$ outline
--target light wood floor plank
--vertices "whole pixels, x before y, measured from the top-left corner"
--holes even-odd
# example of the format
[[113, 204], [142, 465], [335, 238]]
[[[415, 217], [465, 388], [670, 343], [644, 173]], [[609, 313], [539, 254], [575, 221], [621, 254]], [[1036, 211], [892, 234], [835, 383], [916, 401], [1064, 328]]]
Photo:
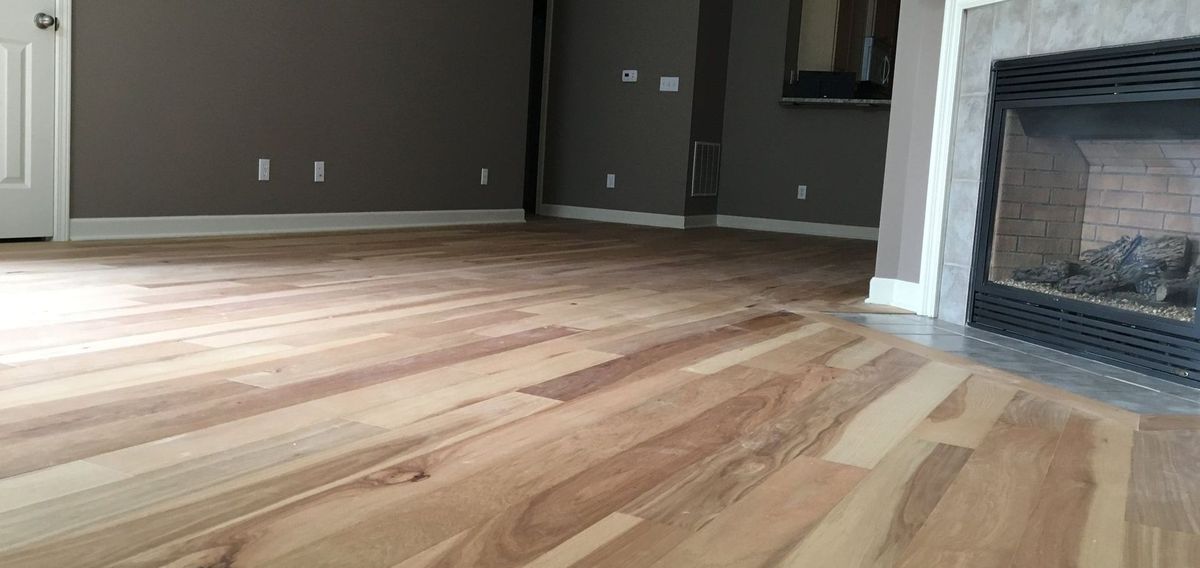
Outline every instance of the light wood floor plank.
[[808, 531], [859, 483], [867, 472], [863, 469], [800, 456], [790, 463], [745, 497], [674, 549], [653, 566], [657, 568], [673, 567], [686, 568], [741, 566], [746, 568], [777, 565], [791, 547], [804, 538]]
[[896, 565], [912, 540], [971, 454], [971, 450], [911, 438], [902, 443], [859, 484], [796, 548], [789, 552], [779, 565], [800, 567], [825, 566], [844, 568], [865, 568]]
[[976, 449], [1003, 413], [1018, 391], [1015, 387], [973, 376], [961, 385], [935, 409], [929, 415], [916, 430], [916, 435], [929, 441]]
[[49, 501], [127, 478], [128, 474], [99, 464], [86, 461], [76, 461], [18, 476], [0, 480], [0, 513]]
[[726, 507], [735, 502], [764, 479], [800, 455], [822, 456], [838, 444], [847, 422], [876, 398], [920, 367], [924, 360], [898, 352], [889, 352], [870, 364], [850, 373], [819, 367], [791, 376], [794, 383], [788, 387], [788, 404], [780, 410], [778, 418], [744, 434], [738, 442], [722, 448], [694, 466], [683, 470], [654, 489], [644, 494], [624, 509], [628, 513], [659, 522], [694, 530], [701, 528]]
[[1125, 552], [1123, 565], [1127, 568], [1179, 568], [1200, 566], [1200, 535], [1178, 532], [1128, 522], [1126, 539], [1124, 545]]
[[821, 456], [825, 460], [871, 469], [941, 403], [947, 397], [965, 381], [968, 375], [967, 371], [934, 361], [916, 371], [913, 375], [876, 399], [851, 419], [836, 444]]
[[1135, 523], [1181, 532], [1200, 534], [1200, 466], [1200, 430], [1163, 430], [1159, 431], [1138, 432], [1134, 435], [1133, 472], [1130, 487], [1127, 519]]
[[1057, 566], [1085, 566], [1099, 568], [1119, 567], [1122, 563], [1125, 526], [1122, 518], [1130, 479], [1130, 463], [1133, 445], [1133, 433], [1120, 425], [1075, 413], [1067, 423], [1045, 481], [1037, 504], [1013, 561], [1014, 566], [1044, 567]]
[[644, 522], [640, 519], [619, 513], [613, 513], [595, 524], [579, 532], [566, 541], [528, 563], [523, 565], [527, 568], [554, 568], [574, 566], [598, 550], [624, 535]]
[[907, 550], [899, 566], [906, 568], [921, 568], [931, 566], [968, 566], [980, 568], [1007, 567], [1018, 547], [1027, 522], [1033, 513], [1045, 477], [1070, 412], [1069, 408], [1022, 393], [1010, 403], [994, 428], [975, 451]]

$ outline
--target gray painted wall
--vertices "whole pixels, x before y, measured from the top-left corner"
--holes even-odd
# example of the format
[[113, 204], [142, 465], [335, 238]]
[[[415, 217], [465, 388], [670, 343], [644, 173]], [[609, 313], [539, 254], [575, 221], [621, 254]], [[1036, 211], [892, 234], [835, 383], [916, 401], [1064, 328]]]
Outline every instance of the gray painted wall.
[[925, 209], [933, 131], [933, 120], [945, 0], [904, 0], [901, 9], [896, 71], [883, 187], [882, 210], [888, 212], [880, 218], [880, 236], [877, 256], [876, 277], [918, 282], [920, 277]]
[[[550, 69], [543, 199], [544, 203], [678, 215], [684, 214], [690, 147], [700, 0], [606, 0], [602, 2], [583, 0], [556, 0], [554, 10], [553, 46]], [[659, 76], [680, 76], [682, 89], [677, 93], [659, 93]], [[632, 84], [621, 83], [622, 69], [638, 69], [640, 81]], [[604, 189], [607, 173], [617, 174], [617, 189]]]
[[[531, 18], [531, 0], [253, 0], [89, 0], [75, 3], [72, 216], [78, 218], [177, 215], [512, 208], [521, 207]], [[255, 182], [256, 159], [272, 158], [272, 182]], [[311, 182], [313, 160], [327, 161], [327, 183]], [[491, 186], [478, 185], [481, 167], [490, 167]]]
[[[888, 124], [888, 112], [851, 109], [801, 108], [779, 106], [783, 76], [789, 0], [759, 0], [734, 3], [725, 112], [723, 171], [719, 207], [721, 214], [873, 227], [879, 224]], [[809, 185], [808, 200], [796, 200], [796, 187], [801, 184]]]

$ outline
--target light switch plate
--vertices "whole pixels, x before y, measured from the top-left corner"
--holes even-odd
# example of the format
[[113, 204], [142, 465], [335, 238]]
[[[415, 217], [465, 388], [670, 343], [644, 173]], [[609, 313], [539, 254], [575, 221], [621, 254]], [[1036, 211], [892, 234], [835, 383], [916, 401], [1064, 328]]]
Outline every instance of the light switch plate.
[[806, 185], [799, 185], [797, 191], [797, 200], [807, 200], [807, 191], [808, 189]]
[[626, 83], [636, 83], [638, 80], [638, 70], [624, 70], [622, 73], [622, 81]]
[[616, 174], [607, 174], [606, 181], [606, 188], [610, 189], [614, 189], [616, 186]]
[[314, 183], [323, 183], [325, 180], [325, 161], [315, 161], [314, 163], [313, 178]]
[[664, 76], [660, 78], [660, 92], [678, 92], [680, 89], [680, 77], [670, 77]]
[[258, 159], [258, 181], [270, 181], [270, 159]]
[[481, 168], [480, 185], [483, 186], [487, 186], [489, 183], [489, 168]]

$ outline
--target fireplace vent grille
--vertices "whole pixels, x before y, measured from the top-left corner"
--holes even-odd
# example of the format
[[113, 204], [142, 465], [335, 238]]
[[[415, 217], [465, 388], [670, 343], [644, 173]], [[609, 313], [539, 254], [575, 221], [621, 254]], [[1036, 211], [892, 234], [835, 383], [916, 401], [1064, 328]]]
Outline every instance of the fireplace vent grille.
[[1084, 52], [1039, 57], [1037, 64], [1031, 65], [1027, 59], [1016, 59], [997, 61], [994, 68], [995, 76], [994, 94], [997, 101], [1007, 101], [1037, 98], [1131, 94], [1194, 89], [1200, 88], [1200, 47], [1194, 39], [1154, 44], [1150, 46], [1134, 46], [1106, 50], [1102, 53]]
[[976, 292], [973, 301], [973, 324], [977, 326], [1093, 358], [1107, 361], [1125, 367], [1134, 367], [1152, 374], [1165, 375], [1186, 379], [1200, 378], [1200, 347], [1194, 339], [1148, 328], [1135, 327], [1074, 312], [1068, 309], [1033, 304], [982, 292]]

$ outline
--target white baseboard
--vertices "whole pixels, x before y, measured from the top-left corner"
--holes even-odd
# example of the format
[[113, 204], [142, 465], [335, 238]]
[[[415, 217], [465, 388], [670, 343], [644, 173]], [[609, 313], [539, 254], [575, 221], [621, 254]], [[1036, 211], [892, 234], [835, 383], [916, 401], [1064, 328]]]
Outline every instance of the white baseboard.
[[540, 204], [538, 214], [546, 216], [582, 220], [677, 229], [686, 229], [686, 220], [685, 216], [608, 209], [550, 204]]
[[650, 213], [550, 204], [542, 204], [538, 212], [543, 216], [676, 229], [714, 227], [832, 237], [865, 240], [878, 240], [878, 229], [873, 227], [862, 227], [725, 215], [705, 215], [687, 216]]
[[719, 215], [717, 221], [719, 227], [749, 230], [833, 237], [864, 240], [878, 240], [878, 228], [840, 225], [784, 220], [726, 215]]
[[923, 290], [919, 284], [900, 280], [875, 277], [871, 279], [869, 297], [866, 301], [868, 304], [885, 305], [895, 307], [917, 313], [921, 313], [923, 302]]
[[203, 216], [111, 218], [71, 219], [70, 234], [72, 240], [99, 240], [297, 233], [387, 229], [397, 228], [512, 223], [525, 222], [525, 212], [520, 209], [501, 210], [394, 211], [384, 212]]

